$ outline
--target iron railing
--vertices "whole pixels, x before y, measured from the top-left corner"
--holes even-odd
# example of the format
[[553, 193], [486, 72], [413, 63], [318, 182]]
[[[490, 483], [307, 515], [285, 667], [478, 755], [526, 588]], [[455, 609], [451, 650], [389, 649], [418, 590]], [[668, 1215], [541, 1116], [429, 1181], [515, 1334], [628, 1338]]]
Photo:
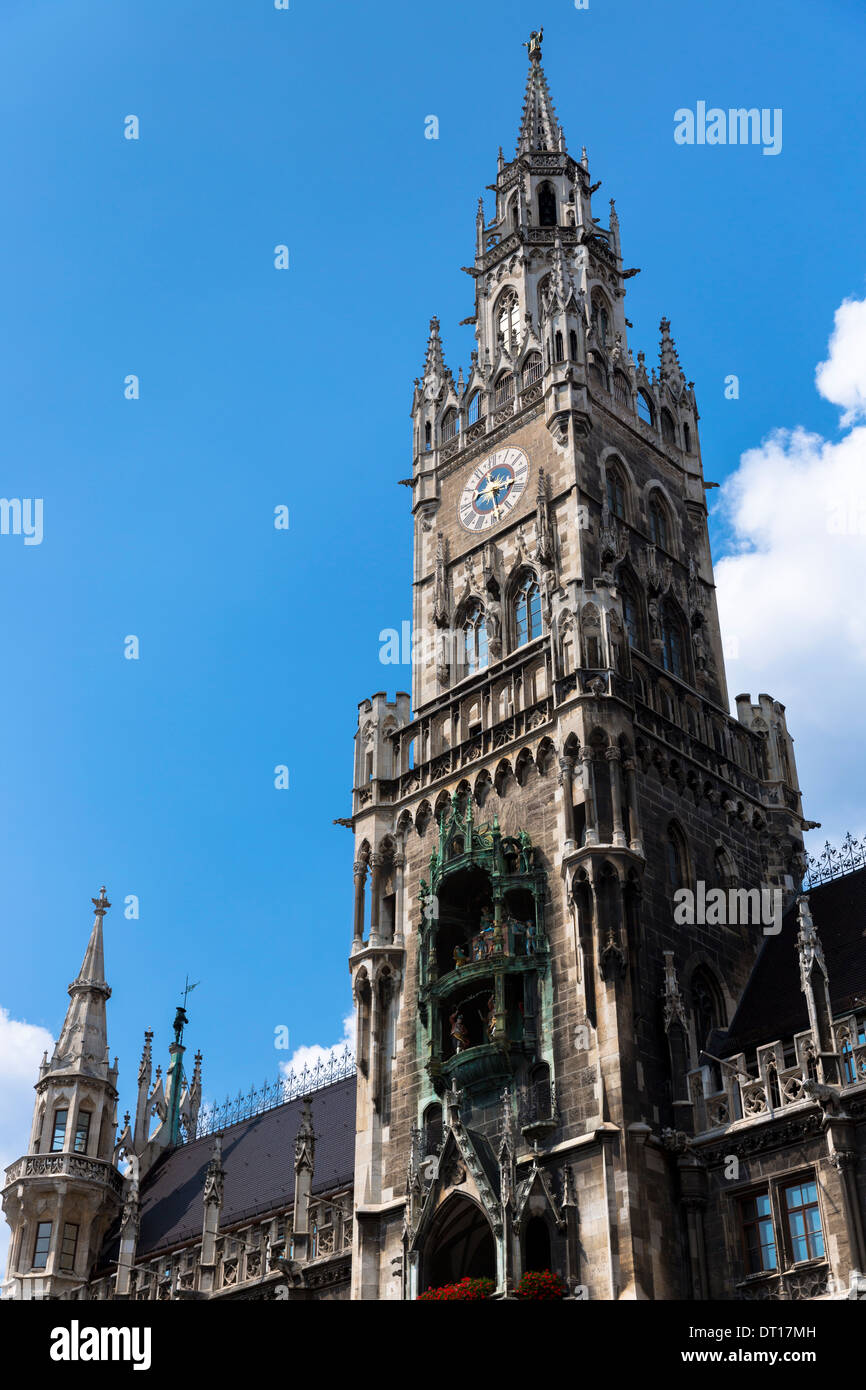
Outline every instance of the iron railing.
[[196, 1129], [196, 1139], [225, 1129], [232, 1125], [349, 1078], [356, 1073], [356, 1058], [347, 1044], [341, 1051], [333, 1053], [326, 1060], [317, 1062], [313, 1067], [305, 1066], [299, 1071], [292, 1070], [285, 1076], [272, 1083], [265, 1082], [261, 1087], [253, 1087], [245, 1094], [239, 1092], [235, 1098], [226, 1097], [224, 1103], [201, 1108]]

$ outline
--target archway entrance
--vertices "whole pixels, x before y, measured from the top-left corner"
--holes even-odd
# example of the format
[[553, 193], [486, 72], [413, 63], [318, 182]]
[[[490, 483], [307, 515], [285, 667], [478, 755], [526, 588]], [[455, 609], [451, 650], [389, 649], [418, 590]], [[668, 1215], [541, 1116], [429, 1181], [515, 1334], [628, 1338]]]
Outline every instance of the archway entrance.
[[423, 1261], [423, 1289], [434, 1288], [457, 1281], [467, 1276], [474, 1278], [487, 1277], [496, 1280], [496, 1256], [494, 1239], [489, 1223], [475, 1202], [463, 1197], [452, 1197], [443, 1206], [435, 1218], [425, 1245]]

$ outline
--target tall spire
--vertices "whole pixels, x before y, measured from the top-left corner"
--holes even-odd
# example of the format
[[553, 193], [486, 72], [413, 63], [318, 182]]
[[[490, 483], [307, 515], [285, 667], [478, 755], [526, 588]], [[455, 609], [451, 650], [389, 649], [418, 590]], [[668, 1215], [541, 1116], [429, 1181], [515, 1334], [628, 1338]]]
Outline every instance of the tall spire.
[[103, 917], [111, 905], [103, 885], [99, 897], [92, 899], [95, 914], [91, 934], [79, 973], [68, 987], [70, 1001], [62, 1029], [49, 1066], [49, 1071], [76, 1071], [105, 1078], [109, 1069], [106, 1017], [106, 1002], [112, 993], [104, 977]]
[[542, 29], [533, 32], [524, 46], [528, 49], [530, 64], [520, 130], [517, 145], [516, 156], [540, 150], [565, 151], [564, 134], [557, 118], [541, 62]]

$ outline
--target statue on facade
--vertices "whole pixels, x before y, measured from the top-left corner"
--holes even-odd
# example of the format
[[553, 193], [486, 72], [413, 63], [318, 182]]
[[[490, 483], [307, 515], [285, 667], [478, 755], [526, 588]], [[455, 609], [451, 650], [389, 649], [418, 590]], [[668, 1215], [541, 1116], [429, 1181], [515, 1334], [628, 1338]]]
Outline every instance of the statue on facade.
[[488, 1041], [494, 1041], [496, 1027], [495, 1004], [495, 998], [492, 994], [488, 999], [486, 1013], [482, 1014], [479, 1010], [479, 1016], [484, 1026], [485, 1035]]
[[463, 1015], [455, 1010], [450, 1017], [450, 1034], [454, 1047], [455, 1054], [459, 1053], [467, 1048], [470, 1042], [468, 1031], [463, 1020]]

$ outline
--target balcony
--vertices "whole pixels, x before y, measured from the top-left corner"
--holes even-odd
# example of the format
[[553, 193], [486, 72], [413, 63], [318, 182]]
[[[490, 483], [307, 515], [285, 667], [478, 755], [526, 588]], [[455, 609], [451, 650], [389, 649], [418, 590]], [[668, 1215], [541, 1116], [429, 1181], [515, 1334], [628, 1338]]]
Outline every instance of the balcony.
[[6, 1185], [31, 1178], [50, 1178], [63, 1177], [87, 1181], [106, 1185], [119, 1194], [122, 1189], [123, 1179], [118, 1170], [110, 1163], [71, 1152], [58, 1152], [42, 1155], [31, 1155], [20, 1159], [6, 1170]]

